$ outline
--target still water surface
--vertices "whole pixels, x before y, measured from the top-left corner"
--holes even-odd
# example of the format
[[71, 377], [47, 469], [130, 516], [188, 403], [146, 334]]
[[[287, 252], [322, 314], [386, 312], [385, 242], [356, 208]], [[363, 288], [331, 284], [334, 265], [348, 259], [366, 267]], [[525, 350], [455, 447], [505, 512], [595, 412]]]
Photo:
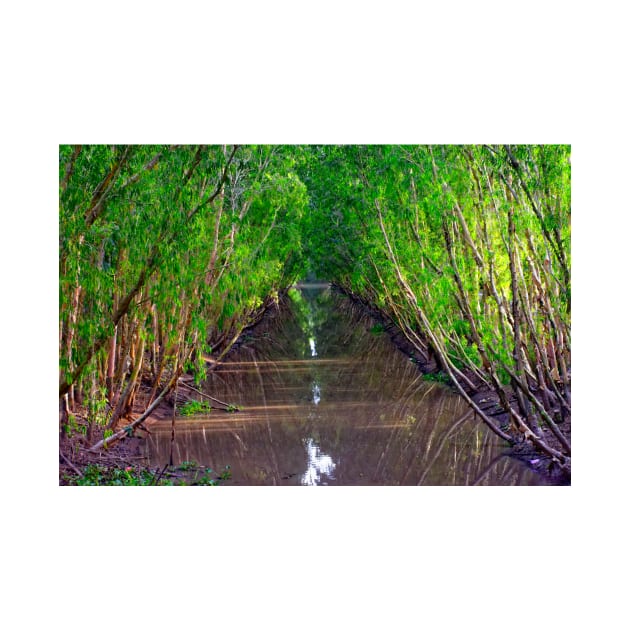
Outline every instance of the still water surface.
[[[270, 312], [218, 369], [211, 373], [202, 388], [211, 396], [241, 407], [237, 414], [214, 410], [208, 415], [177, 419], [173, 462], [194, 461], [220, 472], [228, 464], [233, 475], [228, 485], [541, 485], [545, 481], [519, 461], [505, 455], [505, 446], [475, 418], [464, 401], [444, 385], [424, 380], [417, 367], [397, 349], [375, 322], [325, 285], [300, 285], [295, 299]], [[153, 424], [147, 446], [150, 465], [162, 465], [169, 461], [171, 437], [170, 422]]]

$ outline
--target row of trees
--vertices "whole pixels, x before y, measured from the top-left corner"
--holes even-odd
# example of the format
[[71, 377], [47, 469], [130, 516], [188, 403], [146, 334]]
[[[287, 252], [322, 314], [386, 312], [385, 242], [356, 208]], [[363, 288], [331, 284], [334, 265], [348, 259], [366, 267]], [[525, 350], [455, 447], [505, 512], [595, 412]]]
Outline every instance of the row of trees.
[[[81, 402], [87, 407], [90, 423], [105, 422], [111, 427], [132, 408], [142, 375], [149, 375], [151, 392], [144, 404], [149, 408], [172, 388], [183, 370], [195, 371], [198, 378], [219, 359], [279, 292], [308, 271], [329, 280], [386, 314], [398, 325], [424, 363], [442, 371], [493, 431], [509, 442], [526, 438], [565, 467], [570, 465], [570, 444], [558, 427], [570, 414], [570, 152], [567, 146], [378, 146], [60, 146], [60, 396], [62, 416]], [[475, 393], [490, 389], [510, 421], [501, 425], [487, 413]]]
[[[493, 431], [511, 444], [526, 438], [564, 467], [570, 467], [570, 444], [558, 426], [570, 416], [570, 149], [566, 146], [349, 146], [314, 148], [301, 173], [312, 199], [308, 233], [309, 255], [319, 275], [336, 281], [341, 287], [387, 314], [402, 330], [422, 362], [442, 371]], [[489, 390], [510, 421], [500, 424], [484, 409], [475, 393]]]
[[142, 376], [150, 375], [152, 390], [144, 404], [148, 407], [171, 391], [183, 369], [193, 371], [201, 379], [210, 355], [217, 361], [228, 350], [244, 328], [253, 322], [270, 299], [302, 273], [304, 261], [300, 254], [301, 221], [307, 200], [305, 187], [293, 172], [294, 156], [289, 148], [272, 146], [61, 146], [59, 167], [60, 187], [60, 408], [63, 425], [69, 412], [81, 403], [87, 408], [89, 428], [99, 423], [112, 427], [131, 410]]

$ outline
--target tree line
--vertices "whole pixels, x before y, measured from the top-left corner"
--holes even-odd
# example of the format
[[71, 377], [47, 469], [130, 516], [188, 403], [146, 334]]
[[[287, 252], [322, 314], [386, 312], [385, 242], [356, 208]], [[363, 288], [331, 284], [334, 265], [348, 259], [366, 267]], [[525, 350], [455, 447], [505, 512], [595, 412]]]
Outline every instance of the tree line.
[[153, 383], [147, 406], [170, 392], [184, 369], [202, 378], [210, 357], [218, 361], [246, 327], [256, 320], [267, 303], [299, 274], [304, 262], [300, 255], [300, 226], [307, 199], [304, 185], [293, 172], [293, 155], [287, 147], [272, 146], [60, 146], [60, 190], [60, 309], [59, 332], [60, 370], [60, 400], [62, 425], [78, 404], [86, 406], [89, 426], [105, 423], [110, 428], [131, 411], [142, 377], [148, 375]]
[[[335, 279], [346, 291], [391, 316], [425, 364], [434, 362], [493, 432], [512, 444], [525, 438], [564, 467], [570, 466], [570, 443], [558, 426], [570, 417], [570, 319], [571, 297], [570, 258], [570, 147], [559, 145], [527, 146], [365, 146], [321, 147], [303, 171], [311, 201], [312, 213], [307, 241], [314, 250], [309, 254], [321, 276]], [[509, 421], [500, 425], [479, 403], [475, 392], [492, 391]], [[327, 224], [332, 228], [324, 234], [316, 224]]]

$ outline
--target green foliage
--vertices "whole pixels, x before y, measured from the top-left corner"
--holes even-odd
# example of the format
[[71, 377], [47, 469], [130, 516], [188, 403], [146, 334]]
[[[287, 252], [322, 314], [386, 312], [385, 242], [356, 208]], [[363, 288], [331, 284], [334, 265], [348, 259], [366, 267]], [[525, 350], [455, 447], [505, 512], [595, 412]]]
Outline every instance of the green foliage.
[[[312, 211], [305, 227], [310, 265], [318, 276], [328, 278], [379, 307], [413, 334], [434, 335], [443, 356], [459, 369], [483, 369], [490, 360], [501, 383], [508, 383], [507, 369], [514, 369], [513, 286], [517, 286], [520, 342], [527, 357], [535, 357], [534, 342], [544, 347], [546, 337], [553, 339], [558, 325], [567, 340], [570, 329], [570, 168], [570, 147], [559, 145], [525, 146], [369, 146], [313, 147], [300, 172], [309, 189]], [[524, 309], [529, 307], [531, 320], [524, 320]]]
[[67, 422], [64, 426], [63, 429], [65, 433], [69, 437], [76, 433], [79, 433], [85, 435], [87, 432], [87, 426], [84, 424], [79, 424], [78, 420], [75, 414], [69, 413]]
[[187, 473], [183, 479], [177, 479], [177, 472], [168, 473], [174, 469], [166, 470], [164, 476], [158, 471], [153, 472], [147, 469], [137, 469], [131, 466], [121, 467], [109, 467], [97, 464], [91, 464], [85, 467], [82, 476], [74, 475], [65, 475], [64, 480], [67, 485], [80, 486], [149, 486], [156, 485], [163, 486], [182, 485], [205, 486], [217, 486], [223, 481], [231, 479], [231, 470], [229, 465], [225, 466], [221, 473], [216, 476], [211, 468], [203, 467], [192, 461], [186, 461], [179, 465], [176, 469], [180, 473]]
[[212, 469], [206, 467], [204, 474], [200, 477], [194, 479], [191, 485], [200, 486], [215, 486], [219, 483], [217, 479], [212, 476]]
[[88, 421], [96, 423], [101, 425], [105, 424], [108, 418], [108, 404], [105, 387], [101, 387], [98, 391], [97, 395], [93, 396], [88, 399]]
[[[182, 359], [200, 383], [205, 367], [203, 355], [214, 342], [235, 336], [268, 295], [289, 285], [304, 270], [300, 244], [302, 216], [308, 200], [305, 186], [293, 170], [300, 153], [299, 148], [264, 146], [88, 146], [79, 147], [61, 146], [59, 152], [60, 200], [60, 388], [74, 382], [88, 390], [94, 378], [102, 391], [105, 384], [106, 343], [118, 322], [118, 343], [141, 336], [152, 344], [154, 324], [159, 331], [159, 341], [169, 349], [168, 367]], [[93, 420], [103, 422], [102, 395], [93, 399]], [[115, 368], [118, 374], [124, 373], [122, 352]], [[187, 359], [194, 351], [195, 361]]]
[[193, 469], [197, 467], [199, 465], [193, 460], [191, 461], [184, 461], [178, 466], [179, 470], [185, 471]]
[[449, 379], [447, 375], [442, 372], [434, 372], [432, 373], [427, 373], [422, 376], [423, 380], [431, 382], [449, 383]]
[[[137, 471], [131, 467], [119, 468], [110, 468], [95, 464], [90, 464], [84, 469], [82, 477], [74, 476], [69, 476], [65, 479], [69, 485], [86, 486], [149, 486], [155, 484], [157, 475], [147, 470], [143, 470]], [[160, 479], [156, 485], [172, 485], [172, 481], [165, 479]]]
[[211, 412], [212, 408], [209, 402], [203, 401], [192, 400], [187, 402], [179, 408], [179, 413], [184, 416], [191, 416], [197, 414], [207, 414]]

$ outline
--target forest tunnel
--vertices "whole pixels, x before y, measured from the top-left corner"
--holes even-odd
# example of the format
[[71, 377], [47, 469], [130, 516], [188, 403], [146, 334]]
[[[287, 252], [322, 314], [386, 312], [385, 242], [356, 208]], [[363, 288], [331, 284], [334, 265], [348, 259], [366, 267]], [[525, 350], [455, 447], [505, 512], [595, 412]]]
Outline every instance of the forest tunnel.
[[[308, 277], [327, 280], [357, 301], [387, 317], [404, 335], [419, 356], [438, 368], [494, 432], [512, 444], [525, 439], [564, 468], [570, 466], [570, 445], [560, 426], [570, 418], [570, 147], [562, 145], [279, 146], [60, 146], [60, 331], [60, 408], [64, 428], [73, 409], [83, 405], [92, 423], [115, 428], [119, 420], [129, 416], [143, 375], [153, 383], [145, 411], [175, 386], [180, 375], [187, 371], [200, 379], [207, 368], [204, 355], [220, 360], [244, 331], [297, 280]], [[474, 394], [482, 389], [491, 390], [510, 421], [501, 426], [484, 412]]]

